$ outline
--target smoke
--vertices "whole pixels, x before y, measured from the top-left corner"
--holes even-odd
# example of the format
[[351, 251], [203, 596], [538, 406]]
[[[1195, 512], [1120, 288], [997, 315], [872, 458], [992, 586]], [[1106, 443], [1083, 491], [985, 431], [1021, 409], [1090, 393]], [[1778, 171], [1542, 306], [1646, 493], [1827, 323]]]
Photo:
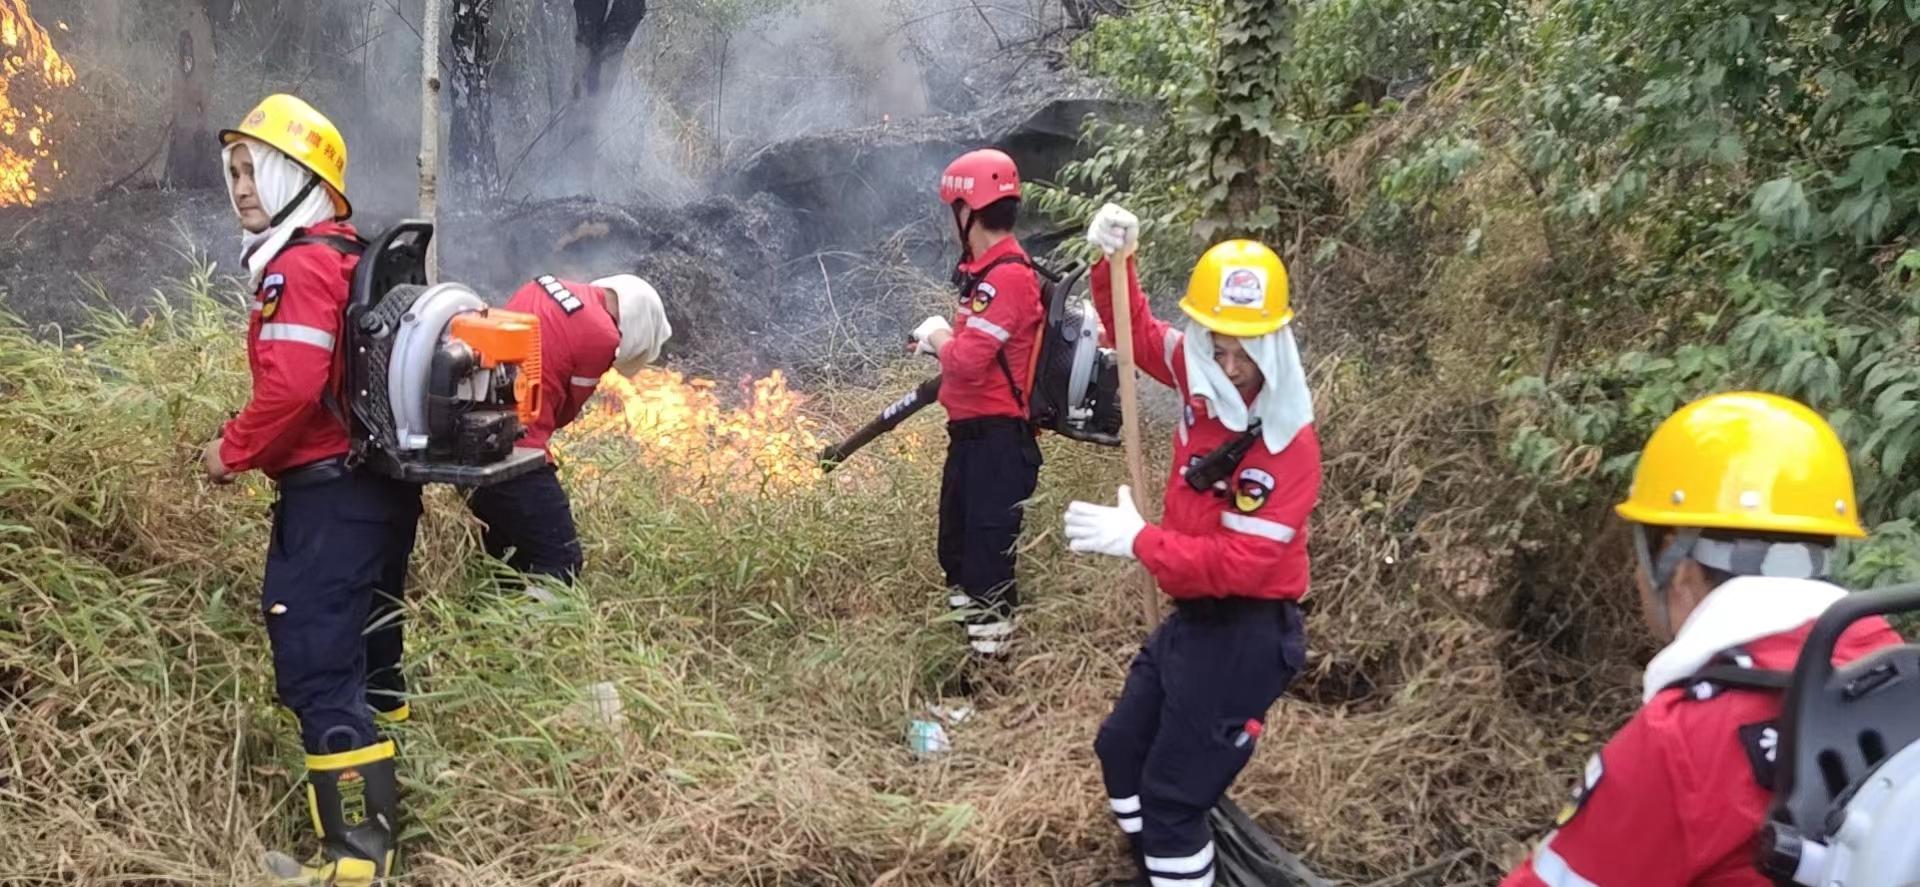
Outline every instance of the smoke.
[[[983, 92], [980, 83], [1005, 75], [1014, 56], [1001, 50], [1058, 26], [1055, 0], [695, 0], [653, 4], [598, 102], [576, 97], [580, 61], [570, 0], [495, 0], [488, 60], [501, 198], [520, 200], [580, 195], [613, 202], [677, 203], [701, 198], [730, 169], [768, 143], [831, 130], [909, 120], [932, 113], [969, 111]], [[417, 200], [423, 0], [220, 0], [212, 3], [216, 49], [210, 124], [228, 126], [267, 93], [288, 90], [308, 100], [342, 126], [350, 144], [349, 188], [362, 212], [381, 222], [409, 212]], [[37, 18], [72, 24], [61, 36], [83, 76], [130, 98], [111, 112], [133, 118], [101, 127], [102, 141], [124, 145], [110, 165], [144, 156], [156, 129], [164, 128], [170, 42], [151, 38], [178, 28], [179, 5], [115, 0], [33, 0]], [[470, 159], [443, 154], [442, 199], [459, 204], [451, 173]], [[453, 102], [443, 93], [442, 126], [449, 126]], [[442, 49], [443, 70], [455, 60]]]

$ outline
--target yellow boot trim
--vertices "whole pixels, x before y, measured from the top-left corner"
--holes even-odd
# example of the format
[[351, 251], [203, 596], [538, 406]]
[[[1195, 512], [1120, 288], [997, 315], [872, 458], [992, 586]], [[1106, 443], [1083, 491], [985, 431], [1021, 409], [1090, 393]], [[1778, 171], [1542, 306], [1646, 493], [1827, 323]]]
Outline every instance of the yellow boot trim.
[[266, 859], [269, 872], [282, 887], [371, 887], [379, 882], [374, 861], [352, 858], [332, 861], [316, 858], [304, 864], [278, 853], [270, 853]]
[[326, 755], [308, 755], [305, 760], [309, 770], [330, 771], [343, 770], [393, 758], [395, 754], [396, 747], [392, 739], [373, 745], [345, 752]]
[[378, 873], [375, 861], [355, 858], [337, 859], [333, 864], [332, 880], [328, 883], [342, 887], [369, 887], [375, 883]]
[[316, 835], [324, 840], [326, 835], [318, 806], [317, 794], [310, 781], [306, 786], [306, 793], [310, 816]]
[[385, 711], [375, 710], [374, 717], [376, 721], [389, 724], [395, 724], [405, 722], [410, 719], [410, 707], [408, 703], [404, 703], [393, 711]]

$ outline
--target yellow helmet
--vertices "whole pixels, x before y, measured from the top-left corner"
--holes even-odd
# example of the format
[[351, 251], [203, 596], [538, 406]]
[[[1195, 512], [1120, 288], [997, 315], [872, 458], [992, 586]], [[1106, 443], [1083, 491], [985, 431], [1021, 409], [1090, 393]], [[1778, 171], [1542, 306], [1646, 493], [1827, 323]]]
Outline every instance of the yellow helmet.
[[1292, 319], [1287, 270], [1279, 257], [1263, 244], [1247, 240], [1232, 240], [1215, 245], [1202, 256], [1192, 274], [1187, 291], [1180, 305], [1187, 315], [1213, 332], [1241, 338], [1259, 337], [1281, 328]]
[[1627, 500], [1616, 507], [1618, 516], [1643, 525], [1753, 531], [1859, 538], [1867, 534], [1858, 521], [1854, 487], [1847, 453], [1833, 429], [1814, 411], [1791, 399], [1764, 393], [1741, 392], [1715, 395], [1687, 404], [1659, 425], [1643, 450]]
[[345, 139], [330, 120], [299, 98], [284, 94], [275, 94], [267, 97], [246, 116], [238, 128], [221, 130], [220, 137], [223, 147], [242, 137], [252, 138], [275, 148], [318, 177], [328, 188], [338, 216], [342, 218], [351, 216], [351, 205], [345, 195], [345, 178], [348, 155]]

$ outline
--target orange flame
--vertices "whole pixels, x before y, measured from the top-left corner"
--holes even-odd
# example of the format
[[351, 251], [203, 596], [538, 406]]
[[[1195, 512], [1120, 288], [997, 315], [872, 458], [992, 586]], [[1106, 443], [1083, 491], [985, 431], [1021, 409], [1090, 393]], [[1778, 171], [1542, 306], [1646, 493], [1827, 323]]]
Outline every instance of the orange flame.
[[722, 404], [716, 381], [686, 378], [680, 372], [648, 367], [630, 380], [611, 370], [600, 379], [598, 395], [569, 429], [574, 446], [591, 446], [601, 440], [617, 438], [637, 448], [640, 461], [686, 485], [687, 489], [707, 492], [742, 493], [793, 488], [819, 476], [818, 457], [824, 442], [815, 434], [816, 423], [801, 411], [805, 398], [789, 389], [781, 371], [742, 385], [744, 402], [735, 407]]
[[[57, 180], [62, 174], [58, 160], [52, 158], [52, 144], [47, 132], [55, 116], [37, 101], [46, 91], [66, 88], [74, 83], [75, 72], [53, 47], [46, 31], [33, 20], [25, 0], [0, 0], [0, 205], [32, 205], [40, 199], [45, 181]], [[44, 163], [48, 167], [44, 176], [36, 177]]]

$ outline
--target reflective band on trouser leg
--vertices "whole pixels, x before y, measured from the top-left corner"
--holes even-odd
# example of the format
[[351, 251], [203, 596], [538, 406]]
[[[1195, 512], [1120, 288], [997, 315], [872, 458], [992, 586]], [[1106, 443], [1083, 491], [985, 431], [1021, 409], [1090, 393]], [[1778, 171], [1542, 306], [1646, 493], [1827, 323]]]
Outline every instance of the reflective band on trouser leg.
[[599, 380], [595, 377], [573, 376], [569, 379], [571, 386], [592, 388], [597, 386]]
[[1144, 860], [1153, 887], [1209, 887], [1213, 882], [1214, 845], [1210, 840], [1199, 852], [1183, 857], [1168, 857], [1146, 856]]
[[1015, 626], [1009, 621], [994, 619], [994, 620], [968, 624], [966, 630], [971, 648], [982, 654], [997, 654], [1008, 642]]
[[1110, 806], [1121, 829], [1128, 835], [1139, 834], [1143, 827], [1140, 798], [1137, 794], [1126, 798], [1110, 798]]
[[1599, 887], [1596, 883], [1588, 879], [1572, 869], [1565, 859], [1552, 849], [1552, 842], [1557, 832], [1549, 834], [1540, 844], [1533, 859], [1534, 874], [1548, 887]]
[[1163, 876], [1155, 874], [1150, 875], [1150, 881], [1151, 887], [1211, 887], [1214, 883], [1214, 871], [1210, 868], [1205, 872], [1197, 876], [1176, 878]]

